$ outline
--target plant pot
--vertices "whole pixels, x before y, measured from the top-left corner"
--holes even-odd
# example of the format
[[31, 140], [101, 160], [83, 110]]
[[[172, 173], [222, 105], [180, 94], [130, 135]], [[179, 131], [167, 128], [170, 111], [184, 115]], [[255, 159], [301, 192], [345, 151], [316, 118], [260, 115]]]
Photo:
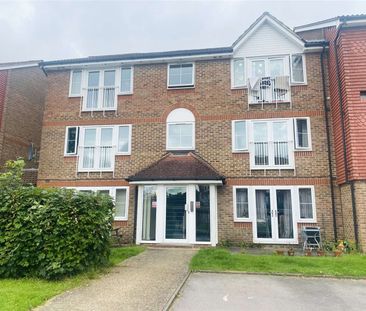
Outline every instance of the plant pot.
[[343, 252], [340, 250], [335, 250], [333, 253], [335, 257], [340, 257], [341, 256]]
[[311, 257], [312, 255], [312, 250], [311, 249], [307, 249], [306, 251], [305, 249], [305, 256]]
[[277, 251], [276, 249], [276, 254], [280, 256], [283, 256], [284, 254], [284, 250], [282, 249], [278, 249]]
[[325, 251], [323, 250], [317, 250], [317, 256], [325, 256]]
[[289, 249], [288, 252], [288, 256], [294, 256], [295, 255], [295, 251], [293, 249]]

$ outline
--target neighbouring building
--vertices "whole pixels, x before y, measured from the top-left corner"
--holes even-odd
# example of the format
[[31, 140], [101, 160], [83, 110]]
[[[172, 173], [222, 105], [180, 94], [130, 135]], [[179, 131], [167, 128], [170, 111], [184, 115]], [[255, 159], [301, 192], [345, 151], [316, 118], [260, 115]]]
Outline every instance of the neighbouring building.
[[353, 15], [349, 16], [342, 16], [294, 28], [297, 34], [306, 40], [325, 40], [329, 43], [328, 56], [329, 78], [329, 96], [334, 132], [334, 144], [336, 167], [336, 180], [337, 186], [336, 191], [340, 191], [340, 201], [338, 205], [337, 220], [338, 234], [341, 238], [345, 237], [354, 240], [365, 250], [366, 246], [366, 15]]
[[140, 243], [216, 244], [225, 241], [272, 244], [296, 244], [300, 242], [301, 228], [306, 225], [321, 227], [323, 239], [331, 240], [335, 238], [337, 205], [341, 195], [331, 186], [336, 173], [331, 141], [333, 116], [329, 114], [326, 99], [328, 92], [327, 40], [323, 38], [304, 39], [268, 13], [264, 13], [229, 47], [165, 52], [112, 55], [43, 62], [41, 66], [47, 74], [48, 88], [44, 114], [38, 185], [42, 187], [67, 187], [87, 191], [98, 191], [111, 195], [116, 202], [115, 225], [122, 227], [125, 241]]
[[47, 90], [47, 81], [44, 73], [39, 66], [40, 61], [26, 61], [24, 62], [0, 63], [0, 166], [3, 166], [7, 160], [14, 160], [21, 157], [25, 160], [26, 166], [24, 174], [25, 182], [30, 182], [35, 184], [37, 180], [38, 158], [38, 153], [40, 149], [41, 139], [42, 122], [45, 98]]

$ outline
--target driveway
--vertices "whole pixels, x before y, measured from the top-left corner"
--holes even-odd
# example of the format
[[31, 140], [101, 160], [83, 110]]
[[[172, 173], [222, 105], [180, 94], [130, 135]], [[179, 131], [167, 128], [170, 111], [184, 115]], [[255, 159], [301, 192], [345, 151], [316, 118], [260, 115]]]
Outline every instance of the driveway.
[[262, 276], [256, 275], [234, 274], [194, 273], [190, 277], [175, 301], [171, 309], [175, 311], [186, 310], [211, 310], [243, 310], [248, 311], [269, 310], [291, 311], [312, 310], [348, 310], [366, 310], [366, 280], [310, 278], [275, 276]]
[[100, 278], [92, 281], [86, 286], [74, 289], [54, 298], [38, 309], [44, 311], [73, 311], [86, 310], [90, 311], [147, 310], [162, 310], [185, 278], [188, 272], [188, 265], [191, 258], [194, 254], [196, 250], [175, 248], [163, 249], [149, 248], [142, 253], [123, 262], [120, 265], [113, 268], [111, 272]]

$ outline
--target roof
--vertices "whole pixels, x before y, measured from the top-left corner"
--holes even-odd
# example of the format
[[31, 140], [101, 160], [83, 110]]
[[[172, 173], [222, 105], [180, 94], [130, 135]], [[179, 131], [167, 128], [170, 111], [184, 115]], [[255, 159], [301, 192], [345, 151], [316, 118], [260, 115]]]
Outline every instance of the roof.
[[19, 68], [32, 67], [39, 66], [41, 60], [29, 60], [31, 61], [26, 61], [10, 62], [0, 63], [0, 70], [14, 69]]
[[184, 154], [178, 154], [168, 153], [156, 162], [138, 172], [134, 175], [127, 178], [128, 181], [160, 181], [197, 180], [218, 180], [222, 181], [226, 178], [219, 173], [208, 163], [200, 157], [192, 152]]

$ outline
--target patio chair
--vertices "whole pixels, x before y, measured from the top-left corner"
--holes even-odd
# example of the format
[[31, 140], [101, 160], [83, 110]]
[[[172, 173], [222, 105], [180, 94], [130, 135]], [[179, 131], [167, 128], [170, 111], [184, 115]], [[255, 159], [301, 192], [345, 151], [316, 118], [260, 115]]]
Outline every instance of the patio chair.
[[302, 231], [302, 235], [304, 242], [303, 246], [303, 250], [308, 249], [313, 249], [315, 248], [320, 249], [322, 246], [321, 238], [320, 227], [304, 227]]

